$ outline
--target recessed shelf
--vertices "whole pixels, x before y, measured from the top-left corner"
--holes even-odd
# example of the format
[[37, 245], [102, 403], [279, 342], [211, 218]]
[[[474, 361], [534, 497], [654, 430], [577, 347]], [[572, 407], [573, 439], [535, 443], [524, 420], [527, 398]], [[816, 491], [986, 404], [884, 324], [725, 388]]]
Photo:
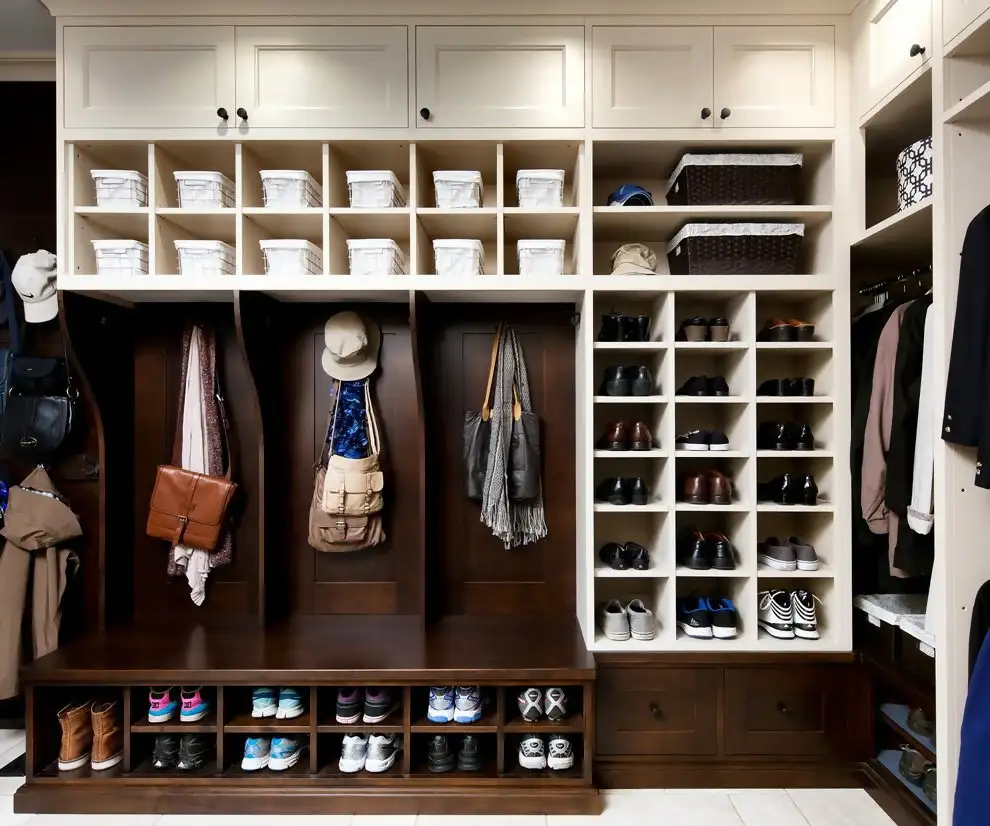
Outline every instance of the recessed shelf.
[[651, 502], [645, 505], [613, 505], [608, 503], [594, 502], [594, 511], [602, 513], [622, 513], [626, 514], [639, 513], [647, 513], [666, 512], [670, 509], [667, 504], [662, 502]]
[[981, 121], [990, 119], [990, 82], [989, 80], [946, 111], [944, 118], [946, 124], [969, 121]]
[[482, 717], [475, 723], [457, 723], [452, 721], [445, 723], [435, 723], [424, 717], [414, 720], [411, 729], [413, 733], [448, 734], [496, 733], [498, 729], [496, 718], [495, 704], [491, 702], [484, 712]]
[[835, 458], [832, 451], [820, 449], [810, 450], [811, 451], [785, 450], [758, 450], [756, 454], [758, 458]]
[[751, 344], [747, 342], [731, 341], [727, 342], [674, 342], [675, 350], [698, 351], [711, 351], [724, 352], [745, 351], [749, 349]]
[[215, 710], [211, 710], [205, 718], [194, 722], [182, 722], [176, 717], [165, 723], [151, 723], [145, 717], [131, 723], [131, 731], [135, 733], [155, 734], [214, 733], [217, 729], [217, 719]]
[[234, 208], [210, 209], [198, 209], [170, 207], [156, 209], [156, 215], [191, 234], [193, 238], [211, 239], [215, 236], [220, 239], [228, 238], [232, 240], [235, 233], [236, 216], [237, 212]]
[[110, 209], [103, 207], [76, 207], [73, 212], [77, 216], [84, 217], [109, 231], [119, 233], [122, 239], [147, 240], [149, 229], [149, 208], [145, 207]]
[[625, 240], [631, 237], [670, 239], [685, 223], [693, 220], [768, 221], [792, 221], [802, 223], [807, 227], [816, 226], [830, 219], [833, 209], [828, 205], [788, 206], [731, 205], [718, 206], [594, 207], [593, 213], [595, 241]]
[[651, 352], [652, 351], [661, 351], [670, 347], [666, 342], [658, 341], [650, 342], [595, 342], [592, 349], [603, 351]]
[[916, 118], [922, 119], [931, 117], [932, 86], [931, 59], [923, 63], [859, 121], [858, 128], [873, 130], [894, 130]]
[[416, 214], [422, 227], [432, 239], [467, 239], [494, 240], [497, 236], [497, 208], [456, 209], [422, 208], [417, 210]]
[[852, 243], [853, 250], [867, 252], [888, 251], [903, 254], [930, 251], [932, 242], [932, 196], [923, 201], [893, 215], [869, 228]]
[[751, 572], [743, 568], [737, 568], [730, 570], [711, 569], [703, 570], [692, 569], [680, 564], [676, 569], [676, 573], [677, 577], [688, 578], [743, 578], [751, 576]]
[[[820, 639], [812, 640], [798, 638], [788, 639], [779, 639], [771, 636], [762, 629], [759, 629], [758, 636], [759, 650], [769, 650], [783, 652], [809, 652], [838, 650], [838, 642], [832, 636], [826, 628], [821, 627], [821, 615], [819, 612], [819, 627]], [[821, 605], [818, 612], [822, 610]]]
[[710, 460], [722, 458], [747, 458], [751, 455], [748, 451], [732, 450], [725, 451], [709, 450], [689, 451], [691, 450], [676, 450], [675, 457], [679, 459], [703, 459]]
[[588, 287], [597, 291], [609, 293], [641, 295], [654, 295], [658, 292], [694, 292], [703, 291], [735, 293], [750, 291], [762, 292], [819, 293], [825, 294], [834, 292], [833, 276], [829, 272], [794, 276], [770, 274], [732, 275], [620, 275], [600, 274], [591, 276]]
[[407, 240], [410, 234], [411, 212], [408, 208], [379, 209], [331, 208], [329, 212], [332, 219], [350, 239], [373, 238], [386, 238], [394, 240]]
[[573, 713], [563, 720], [556, 722], [545, 719], [535, 722], [530, 722], [523, 719], [515, 711], [515, 716], [506, 722], [503, 728], [503, 732], [517, 734], [544, 733], [565, 732], [580, 733], [584, 732], [584, 721], [581, 713]]
[[643, 450], [612, 450], [596, 449], [594, 452], [594, 458], [609, 459], [628, 459], [651, 458], [662, 458], [668, 455], [666, 450], [659, 449]]
[[756, 505], [757, 512], [778, 513], [829, 513], [834, 511], [834, 507], [832, 503], [828, 502], [821, 502], [816, 505], [786, 505], [769, 502], [761, 502]]
[[804, 579], [825, 578], [834, 578], [834, 571], [828, 566], [823, 563], [818, 570], [811, 571], [797, 570], [787, 571], [783, 571], [775, 569], [762, 563], [758, 563], [758, 576], [768, 578], [779, 578], [783, 579], [788, 578]]
[[749, 512], [753, 506], [740, 502], [735, 502], [728, 504], [698, 504], [683, 502], [677, 502], [675, 505], [675, 511], [680, 512]]
[[984, 12], [958, 34], [944, 47], [943, 54], [944, 58], [973, 57], [983, 57], [990, 54], [990, 15]]
[[308, 711], [298, 717], [290, 719], [278, 719], [274, 717], [262, 718], [255, 718], [247, 712], [234, 716], [229, 722], [224, 724], [223, 731], [227, 734], [241, 734], [262, 733], [268, 735], [299, 733], [306, 734], [310, 732], [310, 715]]
[[760, 404], [830, 404], [834, 403], [834, 397], [822, 395], [823, 396], [757, 396], [756, 401]]
[[636, 570], [632, 569], [622, 570], [616, 570], [601, 564], [597, 564], [594, 570], [595, 578], [633, 579], [645, 579], [664, 578], [669, 576], [670, 572], [660, 568], [651, 568], [644, 570]]
[[748, 403], [749, 399], [742, 396], [687, 396], [677, 395], [674, 397], [676, 404], [744, 404]]
[[826, 341], [813, 341], [811, 342], [757, 342], [755, 347], [759, 350], [793, 352], [810, 352], [831, 350], [834, 343]]
[[318, 208], [305, 208], [289, 210], [260, 207], [246, 207], [243, 211], [245, 218], [250, 219], [258, 228], [272, 237], [283, 238], [301, 238], [322, 237], [323, 212]]
[[560, 239], [567, 241], [569, 245], [577, 227], [580, 210], [575, 207], [565, 207], [552, 210], [511, 207], [504, 209], [504, 230], [506, 239], [512, 241], [529, 238]]
[[594, 398], [594, 404], [662, 404], [668, 401], [667, 397], [663, 395], [637, 396], [600, 396], [596, 395]]

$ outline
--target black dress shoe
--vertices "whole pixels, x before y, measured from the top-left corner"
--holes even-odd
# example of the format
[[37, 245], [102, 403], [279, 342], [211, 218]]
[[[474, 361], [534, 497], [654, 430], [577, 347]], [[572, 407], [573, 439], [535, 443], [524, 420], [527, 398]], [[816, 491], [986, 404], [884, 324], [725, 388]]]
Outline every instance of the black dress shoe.
[[699, 376], [691, 376], [677, 391], [677, 395], [698, 397], [709, 395], [708, 390], [708, 377], [704, 375]]
[[680, 557], [682, 565], [692, 570], [711, 570], [713, 563], [714, 550], [702, 533], [696, 531], [686, 536], [682, 541]]
[[629, 566], [636, 570], [648, 570], [650, 563], [650, 558], [649, 551], [643, 546], [634, 542], [629, 542], [625, 544], [625, 556]]
[[798, 486], [795, 480], [788, 472], [767, 482], [758, 483], [758, 499], [762, 501], [769, 501], [779, 504], [790, 505], [797, 504], [799, 496]]
[[648, 342], [650, 330], [650, 316], [646, 315], [640, 315], [630, 319], [630, 329], [632, 336], [631, 341], [640, 342]]
[[786, 451], [794, 449], [791, 434], [788, 433], [788, 424], [773, 422], [765, 422], [760, 424], [758, 429], [757, 446], [758, 450], [771, 450]]
[[708, 319], [698, 316], [692, 318], [686, 319], [681, 322], [678, 328], [675, 338], [678, 341], [702, 342], [708, 338], [709, 326]]
[[815, 437], [809, 424], [788, 423], [787, 428], [787, 440], [790, 447], [787, 449], [801, 451], [811, 451], [815, 449]]
[[618, 342], [624, 340], [621, 338], [620, 319], [624, 317], [614, 313], [610, 313], [601, 316], [601, 327], [597, 336], [597, 341], [602, 342]]
[[729, 387], [727, 382], [724, 377], [720, 376], [708, 378], [707, 395], [719, 397], [726, 397], [730, 395]]
[[812, 474], [806, 474], [803, 479], [801, 486], [801, 503], [807, 506], [817, 506], [819, 490], [815, 480]]
[[603, 381], [599, 390], [599, 395], [616, 397], [630, 395], [631, 389], [630, 375], [627, 368], [621, 366], [605, 368]]
[[599, 549], [599, 558], [614, 570], [625, 570], [629, 568], [625, 546], [616, 543], [607, 543]]
[[623, 368], [629, 377], [631, 393], [634, 396], [648, 396], [653, 394], [655, 386], [652, 374], [648, 366], [642, 365]]
[[757, 390], [757, 396], [779, 396], [792, 395], [789, 390], [793, 380], [788, 379], [771, 379], [761, 383]]
[[622, 478], [611, 477], [606, 479], [596, 487], [595, 494], [596, 501], [606, 502], [613, 505], [626, 505], [630, 504], [630, 498], [625, 486]]
[[800, 377], [788, 380], [787, 392], [781, 395], [796, 396], [814, 396], [815, 381], [813, 378]]
[[630, 504], [642, 506], [648, 504], [649, 494], [649, 490], [643, 478], [639, 477], [628, 477], [622, 479], [628, 498]]
[[723, 317], [716, 317], [709, 320], [708, 325], [708, 339], [712, 341], [721, 342], [727, 341], [730, 333], [730, 323], [728, 319]]
[[732, 545], [728, 538], [720, 534], [709, 534], [706, 538], [713, 552], [712, 561], [712, 568], [719, 570], [734, 570], [736, 566]]

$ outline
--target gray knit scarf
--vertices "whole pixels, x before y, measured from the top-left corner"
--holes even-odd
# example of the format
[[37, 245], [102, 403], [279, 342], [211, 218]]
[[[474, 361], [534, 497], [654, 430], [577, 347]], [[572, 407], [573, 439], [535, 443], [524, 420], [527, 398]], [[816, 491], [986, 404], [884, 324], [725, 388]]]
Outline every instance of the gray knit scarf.
[[509, 453], [512, 425], [513, 383], [515, 383], [523, 411], [532, 412], [532, 404], [524, 355], [514, 330], [506, 325], [500, 342], [495, 377], [491, 420], [491, 437], [481, 512], [481, 521], [492, 530], [493, 535], [501, 540], [506, 549], [537, 542], [548, 535], [541, 492], [536, 499], [525, 502], [511, 502], [508, 493], [508, 473]]

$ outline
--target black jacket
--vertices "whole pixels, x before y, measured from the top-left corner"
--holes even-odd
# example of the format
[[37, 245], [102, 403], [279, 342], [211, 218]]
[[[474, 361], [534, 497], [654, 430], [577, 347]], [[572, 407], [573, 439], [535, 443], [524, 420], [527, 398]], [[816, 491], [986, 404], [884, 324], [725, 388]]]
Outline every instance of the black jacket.
[[946, 388], [945, 407], [941, 433], [943, 440], [955, 444], [977, 448], [976, 486], [990, 489], [990, 464], [982, 474], [983, 466], [990, 458], [990, 207], [985, 207], [969, 224], [963, 245], [950, 359]]

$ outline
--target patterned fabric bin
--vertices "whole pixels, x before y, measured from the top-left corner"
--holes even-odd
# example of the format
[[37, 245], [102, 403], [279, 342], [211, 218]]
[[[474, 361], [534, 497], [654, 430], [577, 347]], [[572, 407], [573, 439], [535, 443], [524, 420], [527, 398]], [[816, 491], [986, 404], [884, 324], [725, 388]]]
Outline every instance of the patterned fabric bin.
[[933, 183], [932, 137], [927, 137], [913, 143], [898, 154], [896, 162], [898, 210], [899, 212], [919, 203], [933, 194]]

